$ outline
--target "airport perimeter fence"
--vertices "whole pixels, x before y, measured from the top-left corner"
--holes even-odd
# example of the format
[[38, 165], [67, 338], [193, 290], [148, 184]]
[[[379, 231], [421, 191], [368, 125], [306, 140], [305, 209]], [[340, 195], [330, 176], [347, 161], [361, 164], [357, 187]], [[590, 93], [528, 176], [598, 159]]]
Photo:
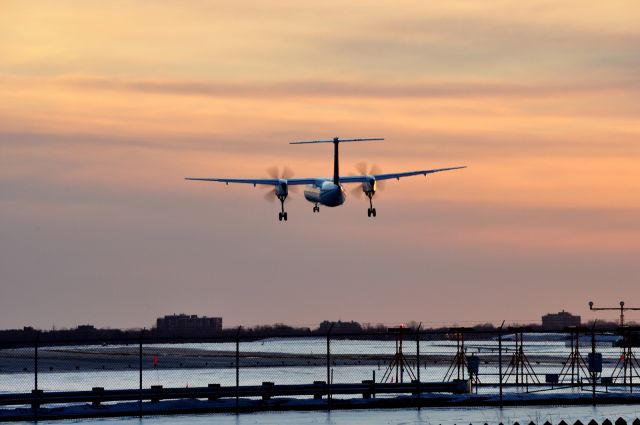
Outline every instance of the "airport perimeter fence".
[[[458, 383], [463, 392], [496, 396], [500, 402], [539, 392], [565, 394], [592, 394], [595, 400], [603, 393], [637, 393], [640, 382], [640, 365], [635, 355], [639, 331], [631, 328], [600, 330], [577, 328], [554, 332], [542, 332], [519, 328], [482, 331], [464, 328], [453, 328], [446, 331], [419, 331], [408, 328], [391, 328], [384, 332], [347, 334], [329, 331], [326, 335], [256, 335], [215, 336], [183, 339], [150, 337], [141, 332], [138, 340], [86, 340], [46, 341], [37, 337], [29, 344], [4, 342], [0, 347], [0, 394], [83, 391], [171, 388], [321, 385], [327, 398], [347, 396], [331, 393], [332, 387], [341, 384], [418, 384], [413, 394], [432, 391], [428, 384]], [[396, 397], [397, 391], [377, 397]]]

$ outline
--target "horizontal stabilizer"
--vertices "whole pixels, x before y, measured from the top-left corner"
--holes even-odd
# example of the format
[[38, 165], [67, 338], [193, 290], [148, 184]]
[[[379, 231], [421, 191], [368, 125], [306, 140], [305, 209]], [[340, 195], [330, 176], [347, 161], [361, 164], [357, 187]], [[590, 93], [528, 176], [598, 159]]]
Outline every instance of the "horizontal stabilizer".
[[385, 139], [383, 138], [366, 138], [346, 139], [342, 139], [335, 137], [337, 138], [326, 140], [316, 140], [306, 141], [290, 142], [290, 144], [307, 144], [328, 143], [332, 143], [339, 142], [337, 143], [347, 142], [351, 142], [374, 141], [380, 141]]

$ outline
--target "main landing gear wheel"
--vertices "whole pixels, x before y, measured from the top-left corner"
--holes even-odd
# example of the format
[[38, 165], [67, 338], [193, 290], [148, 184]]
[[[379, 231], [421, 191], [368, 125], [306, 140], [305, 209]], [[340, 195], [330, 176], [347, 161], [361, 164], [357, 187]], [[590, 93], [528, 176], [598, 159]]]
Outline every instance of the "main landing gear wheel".
[[368, 217], [376, 217], [376, 210], [373, 206], [372, 201], [372, 199], [375, 193], [374, 191], [368, 191], [364, 193], [367, 195], [370, 205], [370, 206], [368, 209]]

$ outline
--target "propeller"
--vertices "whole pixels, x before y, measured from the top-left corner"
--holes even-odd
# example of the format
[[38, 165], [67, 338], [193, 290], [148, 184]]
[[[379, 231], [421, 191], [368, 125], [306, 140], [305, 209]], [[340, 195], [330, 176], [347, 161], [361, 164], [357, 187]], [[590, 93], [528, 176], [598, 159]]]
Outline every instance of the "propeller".
[[[376, 164], [369, 164], [365, 162], [360, 162], [355, 165], [356, 170], [358, 171], [359, 175], [370, 175], [381, 174], [382, 170], [380, 166]], [[363, 194], [363, 184], [356, 186], [350, 190], [351, 194], [358, 198], [361, 198]], [[376, 180], [376, 190], [383, 190], [386, 185], [386, 181], [383, 180], [381, 181]]]
[[362, 185], [357, 185], [350, 189], [349, 193], [357, 198], [361, 198], [363, 194]]
[[277, 198], [277, 196], [275, 192], [275, 188], [272, 188], [267, 191], [264, 196], [264, 199], [271, 203], [272, 203], [276, 202]]
[[280, 168], [277, 166], [273, 166], [266, 169], [269, 176], [275, 179], [288, 179], [293, 178], [294, 174], [293, 170], [286, 166]]
[[[269, 176], [274, 179], [281, 179], [286, 180], [291, 178], [295, 175], [292, 169], [286, 166], [281, 167], [275, 166], [270, 166], [266, 171]], [[273, 203], [278, 199], [276, 186], [265, 186], [268, 188], [268, 192], [264, 196], [265, 200]], [[289, 191], [293, 192], [297, 192], [298, 186], [291, 186], [287, 185], [286, 188], [287, 195]], [[288, 195], [285, 199], [285, 202], [288, 198]]]
[[369, 164], [365, 162], [360, 162], [355, 165], [357, 171], [362, 175], [371, 175], [383, 173], [380, 167], [376, 164]]

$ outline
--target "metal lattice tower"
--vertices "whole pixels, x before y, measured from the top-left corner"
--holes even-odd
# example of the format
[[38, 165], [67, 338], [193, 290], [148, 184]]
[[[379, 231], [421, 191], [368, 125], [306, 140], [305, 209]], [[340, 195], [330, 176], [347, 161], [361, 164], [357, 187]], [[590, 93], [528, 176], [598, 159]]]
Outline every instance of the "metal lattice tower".
[[403, 325], [398, 327], [389, 328], [387, 332], [395, 334], [395, 353], [381, 379], [381, 382], [386, 383], [392, 382], [395, 373], [395, 383], [404, 382], [404, 378], [405, 372], [412, 381], [416, 379], [415, 373], [403, 353], [403, 334], [406, 329]]
[[505, 381], [509, 379], [511, 376], [515, 376], [516, 384], [525, 384], [525, 378], [529, 384], [528, 378], [531, 377], [531, 383], [540, 383], [540, 381], [529, 361], [524, 351], [524, 344], [523, 333], [524, 329], [518, 328], [514, 329], [515, 341], [515, 349], [510, 362], [505, 372], [504, 377]]
[[625, 307], [625, 302], [620, 300], [619, 307], [594, 307], [594, 303], [590, 300], [589, 305], [590, 310], [595, 311], [609, 311], [614, 310], [620, 312], [620, 332], [622, 336], [621, 346], [622, 350], [621, 354], [615, 366], [611, 376], [613, 383], [621, 379], [624, 384], [629, 383], [631, 390], [633, 389], [633, 377], [635, 376], [640, 379], [640, 374], [638, 371], [640, 364], [634, 354], [632, 348], [631, 329], [625, 324], [624, 315], [625, 311], [640, 311], [640, 307]]
[[622, 352], [615, 366], [611, 376], [612, 380], [614, 383], [619, 380], [622, 380], [623, 384], [629, 384], [632, 392], [633, 390], [633, 382], [634, 376], [640, 380], [640, 372], [639, 374], [640, 365], [632, 349], [632, 341], [631, 332], [628, 327], [626, 327], [621, 329], [622, 337], [621, 346]]
[[465, 333], [472, 330], [469, 328], [452, 328], [449, 330], [453, 332], [456, 340], [456, 354], [445, 374], [444, 381], [449, 381], [453, 379], [455, 374], [457, 380], [461, 380], [465, 379], [468, 367], [466, 356], [465, 341]]
[[586, 332], [586, 328], [582, 327], [569, 327], [568, 330], [570, 334], [571, 351], [568, 358], [567, 358], [559, 375], [560, 382], [564, 383], [566, 378], [570, 377], [570, 381], [572, 385], [580, 382], [580, 372], [582, 372], [584, 376], [590, 376], [588, 370], [588, 366], [584, 358], [580, 353], [579, 348], [579, 335], [581, 331]]

